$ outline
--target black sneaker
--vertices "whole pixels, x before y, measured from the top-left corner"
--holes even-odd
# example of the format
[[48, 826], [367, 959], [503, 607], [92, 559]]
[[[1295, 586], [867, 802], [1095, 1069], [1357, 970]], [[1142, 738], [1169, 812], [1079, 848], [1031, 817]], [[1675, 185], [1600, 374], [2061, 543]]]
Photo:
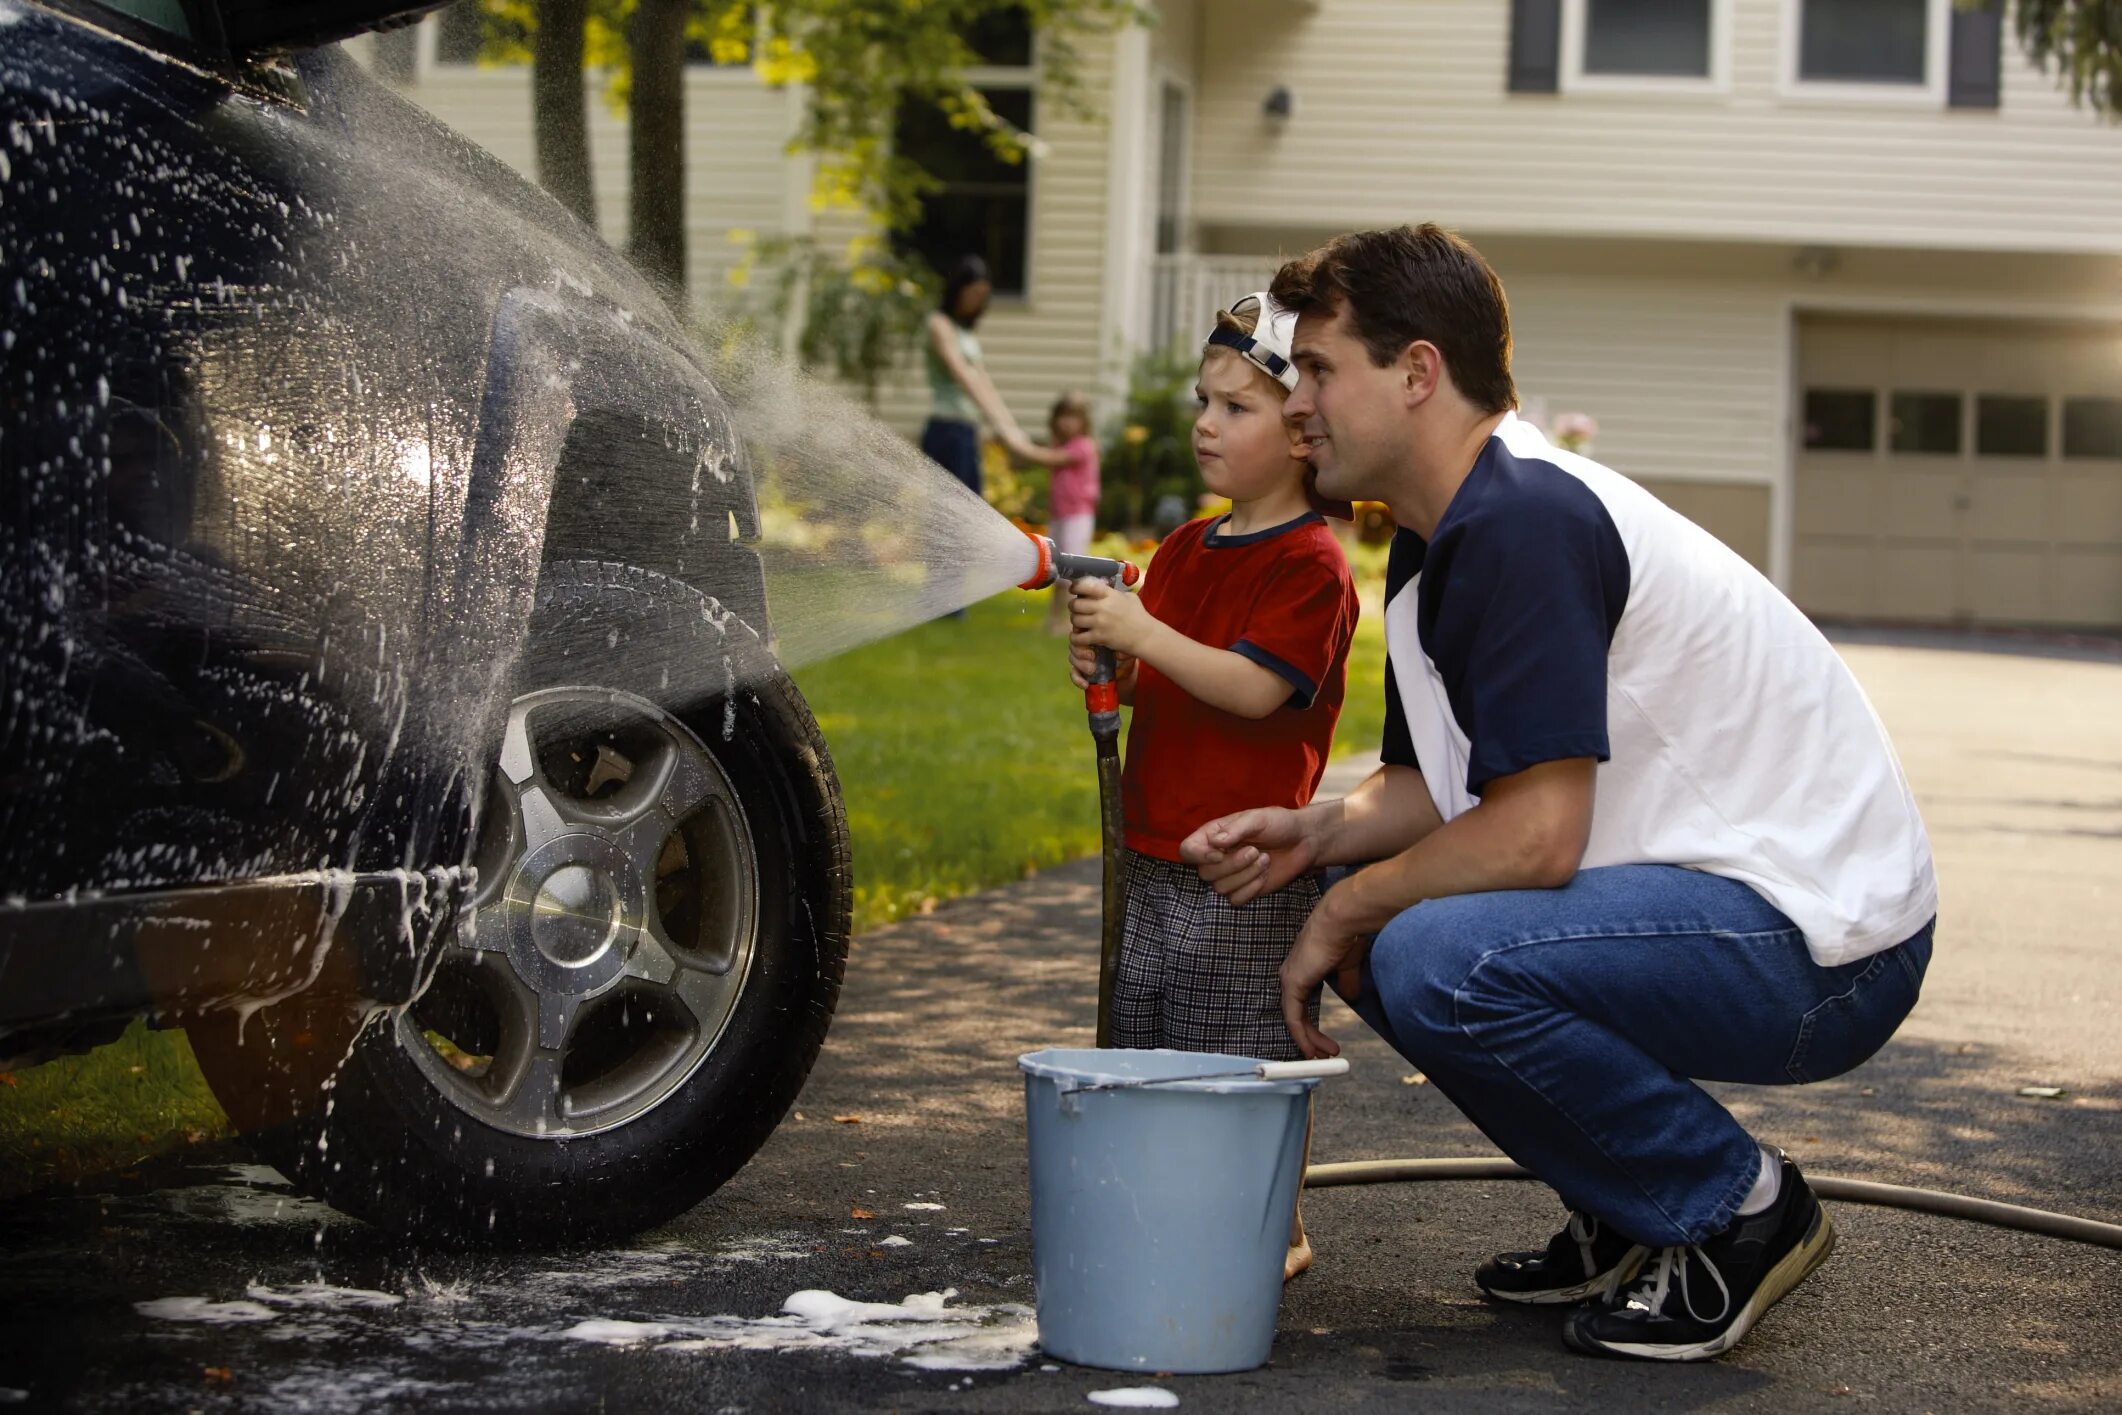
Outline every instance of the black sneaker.
[[1633, 1277], [1651, 1250], [1607, 1229], [1598, 1218], [1572, 1210], [1567, 1224], [1542, 1252], [1513, 1252], [1499, 1255], [1477, 1268], [1476, 1283], [1489, 1296], [1500, 1300], [1533, 1305], [1565, 1304], [1606, 1297]]
[[1737, 1344], [1768, 1309], [1827, 1259], [1835, 1244], [1835, 1229], [1794, 1163], [1782, 1157], [1778, 1200], [1761, 1214], [1741, 1217], [1725, 1230], [1699, 1244], [1663, 1248], [1652, 1253], [1635, 1278], [1606, 1304], [1585, 1307], [1571, 1314], [1564, 1325], [1564, 1342], [1575, 1350], [1657, 1360], [1690, 1361], [1715, 1357]]

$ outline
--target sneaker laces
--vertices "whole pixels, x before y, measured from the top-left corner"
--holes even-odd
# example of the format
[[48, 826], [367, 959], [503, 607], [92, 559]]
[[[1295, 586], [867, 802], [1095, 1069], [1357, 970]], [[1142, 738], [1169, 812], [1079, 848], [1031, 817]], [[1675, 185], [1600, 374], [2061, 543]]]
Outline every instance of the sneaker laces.
[[[1730, 1289], [1714, 1264], [1700, 1246], [1689, 1244], [1660, 1248], [1620, 1305], [1640, 1310], [1652, 1318], [1661, 1318], [1677, 1272], [1681, 1304], [1694, 1321], [1707, 1325], [1722, 1321], [1731, 1311]], [[1705, 1316], [1697, 1310], [1693, 1301], [1689, 1273], [1694, 1261], [1698, 1261], [1716, 1283], [1723, 1300], [1719, 1312], [1712, 1316]]]

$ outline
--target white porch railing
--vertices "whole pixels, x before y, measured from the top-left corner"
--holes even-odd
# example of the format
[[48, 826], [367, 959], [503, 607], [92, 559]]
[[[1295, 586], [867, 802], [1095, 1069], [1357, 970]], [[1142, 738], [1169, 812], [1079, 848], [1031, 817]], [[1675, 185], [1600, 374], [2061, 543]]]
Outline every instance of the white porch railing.
[[1266, 288], [1280, 262], [1269, 256], [1177, 254], [1153, 257], [1146, 345], [1149, 350], [1169, 350], [1176, 345], [1197, 346], [1211, 331], [1216, 313], [1244, 295]]

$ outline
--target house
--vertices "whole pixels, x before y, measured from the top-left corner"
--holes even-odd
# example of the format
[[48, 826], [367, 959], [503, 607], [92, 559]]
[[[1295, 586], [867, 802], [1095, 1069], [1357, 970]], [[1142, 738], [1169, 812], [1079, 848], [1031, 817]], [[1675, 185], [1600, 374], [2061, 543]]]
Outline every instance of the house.
[[[2122, 628], [2122, 131], [2077, 107], [2020, 52], [1998, 9], [1911, 0], [1160, 0], [1158, 24], [1099, 41], [1090, 57], [1091, 116], [1042, 115], [1032, 46], [997, 55], [978, 81], [1040, 134], [1045, 152], [1029, 168], [976, 172], [946, 195], [942, 228], [999, 256], [1010, 289], [981, 330], [1000, 389], [1029, 426], [1064, 385], [1117, 394], [1132, 351], [1202, 331], [1218, 304], [1263, 284], [1280, 259], [1342, 229], [1433, 218], [1466, 234], [1498, 268], [1513, 301], [1519, 386], [1530, 413], [1586, 412], [1599, 424], [1595, 453], [1725, 539], [1819, 616], [1943, 623]], [[726, 229], [808, 229], [807, 172], [781, 154], [800, 96], [764, 88], [746, 71], [700, 67], [689, 88], [694, 289], [710, 299], [734, 255]], [[407, 87], [422, 103], [519, 165], [529, 166], [524, 76], [445, 62], [432, 22]], [[594, 135], [605, 224], [622, 219], [623, 127], [598, 105]], [[911, 427], [922, 414], [918, 365], [886, 395], [886, 415]]]

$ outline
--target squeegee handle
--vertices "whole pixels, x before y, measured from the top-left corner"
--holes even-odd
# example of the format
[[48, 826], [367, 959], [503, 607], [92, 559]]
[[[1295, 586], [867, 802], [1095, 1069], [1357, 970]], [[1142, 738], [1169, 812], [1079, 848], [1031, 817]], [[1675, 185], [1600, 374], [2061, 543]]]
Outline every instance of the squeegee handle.
[[1351, 1065], [1346, 1058], [1336, 1058], [1283, 1062], [1263, 1062], [1256, 1069], [1256, 1074], [1262, 1079], [1271, 1081], [1333, 1078], [1348, 1074]]

